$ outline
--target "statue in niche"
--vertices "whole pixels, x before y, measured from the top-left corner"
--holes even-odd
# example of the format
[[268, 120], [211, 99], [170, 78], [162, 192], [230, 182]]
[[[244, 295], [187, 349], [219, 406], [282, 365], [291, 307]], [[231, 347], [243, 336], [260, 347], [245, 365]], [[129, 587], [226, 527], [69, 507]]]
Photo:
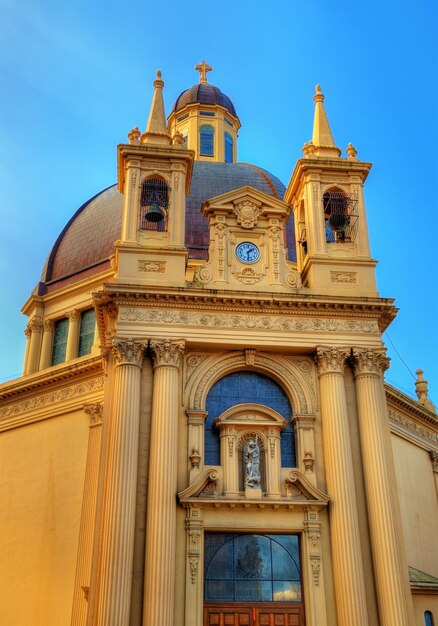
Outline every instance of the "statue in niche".
[[255, 438], [249, 439], [244, 448], [244, 465], [245, 487], [248, 488], [260, 488], [260, 451], [258, 443], [258, 437], [256, 434]]

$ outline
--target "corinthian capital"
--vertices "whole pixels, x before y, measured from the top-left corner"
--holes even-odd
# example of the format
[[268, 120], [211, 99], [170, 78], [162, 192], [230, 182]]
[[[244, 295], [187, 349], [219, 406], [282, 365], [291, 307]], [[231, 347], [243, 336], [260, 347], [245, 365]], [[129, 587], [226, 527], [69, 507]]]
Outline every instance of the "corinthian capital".
[[347, 359], [350, 354], [350, 348], [338, 348], [321, 346], [317, 348], [315, 359], [318, 366], [319, 374], [332, 373], [338, 373], [343, 374], [346, 359]]
[[113, 342], [112, 353], [118, 365], [124, 364], [135, 365], [140, 367], [142, 363], [144, 352], [147, 347], [147, 343], [136, 342], [132, 338], [126, 339], [128, 340], [114, 339]]
[[355, 375], [368, 374], [380, 374], [388, 368], [390, 359], [386, 357], [384, 352], [365, 348], [365, 349], [354, 348], [352, 352], [355, 371]]
[[70, 322], [79, 322], [81, 315], [80, 311], [79, 311], [75, 309], [70, 311], [67, 314], [67, 316]]
[[42, 321], [40, 317], [35, 316], [28, 324], [28, 328], [33, 332], [41, 332], [41, 331], [43, 327]]
[[86, 414], [90, 420], [90, 426], [94, 426], [102, 423], [103, 409], [103, 405], [99, 403], [91, 404], [84, 405], [83, 409]]
[[154, 367], [162, 366], [164, 365], [178, 367], [180, 366], [182, 356], [184, 352], [185, 342], [182, 340], [172, 341], [168, 339], [163, 339], [161, 340], [151, 340], [150, 345], [153, 355]]

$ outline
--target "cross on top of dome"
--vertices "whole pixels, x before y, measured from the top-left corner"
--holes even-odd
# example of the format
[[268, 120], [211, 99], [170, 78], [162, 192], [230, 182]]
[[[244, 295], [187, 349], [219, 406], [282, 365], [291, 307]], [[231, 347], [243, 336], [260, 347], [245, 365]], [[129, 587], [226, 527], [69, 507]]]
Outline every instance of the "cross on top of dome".
[[200, 75], [200, 83], [207, 83], [207, 72], [211, 71], [213, 68], [209, 65], [203, 60], [201, 63], [195, 66], [195, 70], [199, 71]]

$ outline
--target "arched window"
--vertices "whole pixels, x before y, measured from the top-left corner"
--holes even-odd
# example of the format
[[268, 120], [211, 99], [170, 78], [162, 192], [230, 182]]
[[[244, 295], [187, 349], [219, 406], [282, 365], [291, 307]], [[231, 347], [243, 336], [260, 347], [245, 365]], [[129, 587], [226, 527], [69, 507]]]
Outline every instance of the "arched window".
[[200, 156], [214, 156], [214, 128], [210, 125], [205, 124], [200, 126]]
[[148, 178], [143, 182], [141, 190], [140, 211], [140, 230], [152, 230], [161, 232], [167, 230], [167, 224], [169, 200], [169, 188], [165, 181], [160, 178]]
[[299, 544], [298, 536], [290, 535], [240, 534], [230, 533], [205, 533], [205, 600], [212, 602], [302, 602], [300, 575]]
[[209, 391], [206, 402], [206, 409], [208, 413], [205, 425], [205, 464], [210, 465], [220, 465], [220, 449], [219, 434], [214, 425], [214, 420], [218, 417], [227, 409], [241, 403], [254, 403], [267, 406], [275, 410], [288, 421], [288, 425], [281, 435], [281, 466], [286, 467], [296, 467], [295, 450], [295, 439], [293, 427], [291, 422], [292, 410], [287, 396], [279, 385], [265, 375], [250, 371], [240, 371], [228, 375], [217, 381]]
[[225, 131], [224, 136], [225, 158], [225, 162], [228, 163], [233, 163], [233, 138], [231, 134]]
[[426, 612], [425, 610], [424, 616], [425, 626], [434, 626], [434, 620], [431, 611], [427, 610]]

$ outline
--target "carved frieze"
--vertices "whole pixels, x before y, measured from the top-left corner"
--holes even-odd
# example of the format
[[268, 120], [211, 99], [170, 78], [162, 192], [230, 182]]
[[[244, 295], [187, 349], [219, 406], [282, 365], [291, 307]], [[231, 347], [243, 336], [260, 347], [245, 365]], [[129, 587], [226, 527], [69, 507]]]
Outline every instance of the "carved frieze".
[[165, 273], [166, 269], [166, 263], [167, 262], [163, 261], [138, 260], [138, 271], [142, 272], [157, 273]]
[[390, 408], [388, 411], [390, 420], [394, 423], [399, 424], [402, 428], [423, 440], [427, 443], [428, 447], [432, 443], [436, 446], [438, 443], [438, 436], [432, 429], [428, 429], [419, 425], [417, 422]]
[[369, 334], [378, 332], [377, 323], [373, 320], [365, 320], [310, 318], [282, 315], [259, 315], [216, 313], [207, 313], [175, 310], [135, 308], [123, 308], [120, 312], [119, 320], [123, 321], [142, 322], [160, 324], [168, 324], [184, 326], [197, 326], [222, 328], [265, 329], [283, 331], [308, 332], [336, 332]]
[[48, 406], [51, 406], [57, 403], [68, 401], [78, 396], [84, 395], [91, 392], [102, 389], [104, 385], [104, 377], [99, 377], [93, 379], [81, 382], [80, 383], [38, 395], [34, 397], [0, 408], [0, 419], [5, 418], [18, 416], [25, 412], [43, 409]]
[[357, 273], [355, 272], [335, 271], [331, 271], [331, 282], [338, 283], [353, 284], [357, 284]]

